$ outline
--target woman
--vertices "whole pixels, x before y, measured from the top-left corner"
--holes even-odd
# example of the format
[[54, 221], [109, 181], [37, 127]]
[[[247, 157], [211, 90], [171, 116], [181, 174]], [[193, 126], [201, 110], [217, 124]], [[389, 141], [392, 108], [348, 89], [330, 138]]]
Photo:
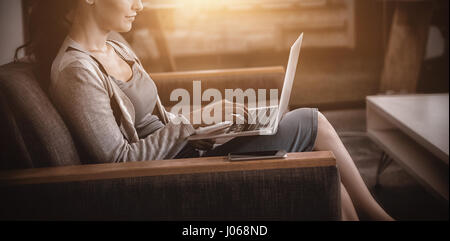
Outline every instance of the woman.
[[[292, 111], [286, 114], [280, 123], [278, 133], [273, 136], [261, 136], [236, 138], [216, 148], [211, 150], [211, 143], [203, 142], [188, 143], [186, 138], [194, 133], [196, 126], [189, 124], [184, 116], [168, 113], [161, 104], [157, 94], [156, 86], [142, 67], [134, 52], [121, 43], [107, 40], [107, 36], [111, 31], [122, 32], [130, 31], [135, 17], [143, 8], [141, 0], [67, 0], [63, 1], [40, 0], [32, 13], [31, 22], [31, 41], [27, 49], [34, 56], [39, 67], [41, 80], [48, 79], [51, 64], [51, 83], [41, 82], [67, 123], [78, 145], [87, 155], [81, 159], [99, 162], [117, 162], [165, 159], [198, 156], [196, 149], [205, 149], [207, 156], [224, 155], [231, 151], [253, 151], [263, 149], [285, 149], [291, 152], [318, 150], [331, 150], [335, 154], [341, 177], [342, 214], [344, 220], [358, 220], [358, 215], [366, 219], [381, 220], [393, 220], [390, 216], [380, 207], [370, 194], [349, 154], [333, 128], [327, 120], [317, 109], [305, 108]], [[220, 104], [230, 104], [224, 101]]]

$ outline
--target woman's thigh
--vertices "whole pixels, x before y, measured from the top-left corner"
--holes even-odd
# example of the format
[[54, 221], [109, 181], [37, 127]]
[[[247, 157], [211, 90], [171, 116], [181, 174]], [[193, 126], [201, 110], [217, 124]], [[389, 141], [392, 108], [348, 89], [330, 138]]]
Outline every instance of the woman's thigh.
[[226, 155], [231, 152], [245, 152], [271, 150], [285, 150], [289, 152], [297, 152], [310, 151], [313, 149], [317, 133], [317, 120], [318, 112], [316, 108], [300, 108], [286, 113], [282, 120], [280, 122], [277, 133], [273, 135], [251, 136], [237, 137], [224, 144], [206, 152], [204, 156], [217, 156]]

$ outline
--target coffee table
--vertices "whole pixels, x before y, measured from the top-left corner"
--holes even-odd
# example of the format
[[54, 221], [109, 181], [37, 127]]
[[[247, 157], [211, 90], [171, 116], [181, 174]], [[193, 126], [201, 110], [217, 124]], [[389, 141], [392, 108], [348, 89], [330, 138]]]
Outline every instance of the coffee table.
[[369, 138], [375, 142], [384, 152], [379, 164], [379, 168], [376, 179], [392, 160], [399, 164], [420, 183], [430, 191], [448, 202], [449, 198], [449, 95], [448, 94], [424, 94], [402, 95], [389, 95], [369, 96], [366, 98], [367, 108], [367, 131]]

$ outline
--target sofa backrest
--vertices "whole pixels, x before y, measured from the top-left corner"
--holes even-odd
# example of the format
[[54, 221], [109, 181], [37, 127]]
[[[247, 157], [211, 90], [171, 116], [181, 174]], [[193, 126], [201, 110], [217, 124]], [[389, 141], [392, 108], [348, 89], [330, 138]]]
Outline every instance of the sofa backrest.
[[33, 68], [32, 64], [26, 63], [11, 63], [0, 67], [0, 128], [1, 132], [0, 139], [0, 169], [15, 169], [70, 165], [76, 165], [81, 164], [80, 159], [73, 140], [68, 129], [60, 116], [45, 93], [40, 87], [33, 72]]

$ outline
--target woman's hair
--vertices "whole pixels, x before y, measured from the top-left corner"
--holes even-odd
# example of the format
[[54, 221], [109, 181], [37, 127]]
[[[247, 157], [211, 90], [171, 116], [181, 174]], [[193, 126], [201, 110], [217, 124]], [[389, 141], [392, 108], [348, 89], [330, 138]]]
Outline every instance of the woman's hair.
[[76, 8], [77, 0], [34, 0], [24, 14], [26, 14], [26, 26], [28, 26], [27, 33], [27, 39], [25, 44], [16, 49], [15, 57], [15, 61], [17, 61], [18, 52], [23, 48], [25, 51], [25, 55], [30, 57], [35, 64], [37, 77], [40, 84], [43, 89], [46, 91], [50, 80], [50, 73], [51, 65], [61, 45], [68, 33], [71, 25], [71, 21], [68, 18], [69, 13]]

